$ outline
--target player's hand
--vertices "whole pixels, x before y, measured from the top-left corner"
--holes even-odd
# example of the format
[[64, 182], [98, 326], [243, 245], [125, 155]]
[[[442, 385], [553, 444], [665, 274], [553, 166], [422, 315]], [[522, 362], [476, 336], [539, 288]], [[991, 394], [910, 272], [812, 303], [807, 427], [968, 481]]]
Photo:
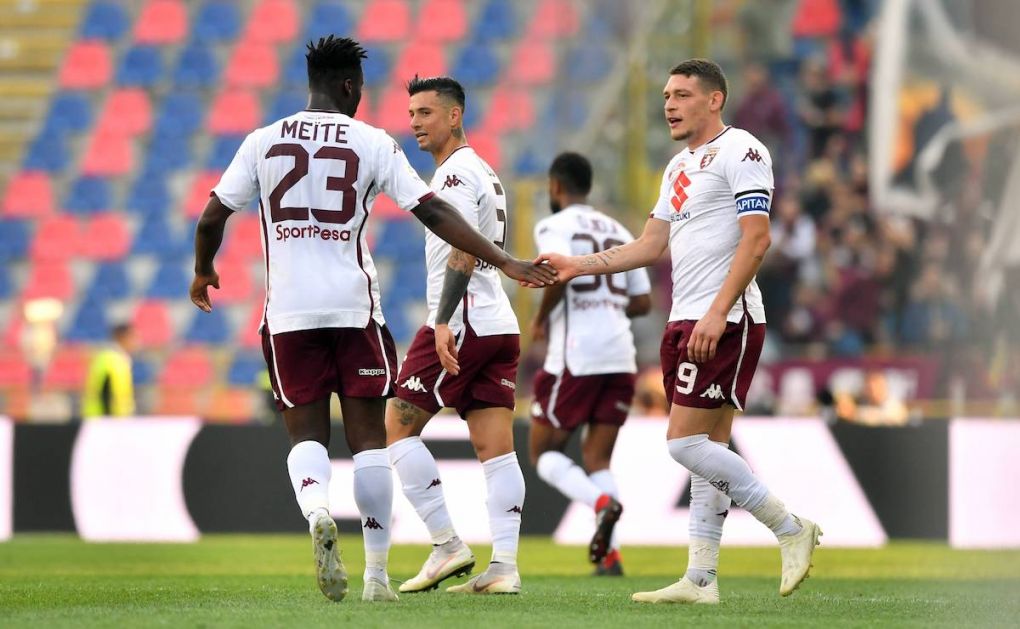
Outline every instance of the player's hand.
[[705, 363], [711, 361], [715, 356], [719, 340], [725, 331], [727, 321], [725, 316], [721, 316], [715, 313], [709, 312], [696, 323], [687, 346], [688, 356], [696, 363]]
[[200, 309], [205, 312], [211, 312], [212, 308], [208, 292], [209, 285], [219, 290], [219, 275], [214, 271], [210, 274], [196, 274], [192, 282], [190, 289], [190, 296], [193, 303]]
[[542, 253], [533, 261], [537, 265], [547, 266], [555, 270], [557, 280], [562, 283], [580, 275], [580, 269], [573, 256], [567, 256], [557, 253]]
[[446, 371], [455, 376], [459, 374], [459, 367], [455, 336], [447, 324], [437, 324], [435, 327], [435, 340], [436, 350], [442, 366]]
[[546, 340], [546, 330], [547, 328], [545, 320], [540, 320], [536, 318], [531, 321], [530, 328], [530, 334], [532, 342], [542, 342]]
[[523, 260], [511, 258], [499, 269], [506, 275], [512, 279], [518, 280], [521, 286], [532, 288], [539, 288], [557, 283], [556, 272], [547, 265], [541, 265]]

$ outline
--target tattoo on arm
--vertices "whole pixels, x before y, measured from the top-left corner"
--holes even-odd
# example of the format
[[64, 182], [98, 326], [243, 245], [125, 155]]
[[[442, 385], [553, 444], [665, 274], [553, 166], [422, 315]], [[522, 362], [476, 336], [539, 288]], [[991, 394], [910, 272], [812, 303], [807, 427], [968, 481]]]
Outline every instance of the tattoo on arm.
[[448, 262], [437, 313], [437, 324], [447, 324], [467, 290], [475, 265], [476, 258], [471, 255], [457, 249], [452, 249]]

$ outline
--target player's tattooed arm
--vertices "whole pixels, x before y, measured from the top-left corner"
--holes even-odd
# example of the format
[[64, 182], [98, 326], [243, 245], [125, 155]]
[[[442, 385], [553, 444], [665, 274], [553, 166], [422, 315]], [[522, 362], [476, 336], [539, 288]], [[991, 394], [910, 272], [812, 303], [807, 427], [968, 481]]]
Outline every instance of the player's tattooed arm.
[[437, 312], [436, 324], [448, 324], [456, 309], [466, 293], [476, 262], [476, 257], [454, 248], [449, 257], [445, 274], [443, 287]]

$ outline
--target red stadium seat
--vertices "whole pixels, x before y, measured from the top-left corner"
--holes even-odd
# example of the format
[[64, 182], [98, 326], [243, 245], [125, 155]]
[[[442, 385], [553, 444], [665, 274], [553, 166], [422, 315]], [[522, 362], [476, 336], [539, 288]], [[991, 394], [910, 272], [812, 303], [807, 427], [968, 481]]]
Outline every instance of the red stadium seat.
[[211, 358], [207, 349], [200, 346], [192, 346], [178, 351], [171, 356], [164, 365], [163, 369], [159, 376], [159, 382], [162, 387], [180, 390], [193, 390], [205, 388], [212, 382], [215, 374]]
[[161, 388], [157, 396], [157, 401], [154, 411], [155, 415], [164, 417], [183, 416], [202, 416], [202, 406], [200, 401], [203, 396], [193, 390], [182, 391], [178, 386], [168, 388]]
[[522, 40], [512, 54], [512, 59], [510, 63], [510, 78], [512, 82], [525, 85], [538, 85], [550, 83], [555, 76], [556, 68], [556, 58], [551, 46], [548, 42], [533, 40]]
[[66, 261], [41, 261], [33, 264], [22, 292], [22, 298], [26, 300], [50, 297], [66, 302], [74, 294], [75, 286]]
[[210, 132], [217, 135], [230, 134], [246, 134], [261, 125], [261, 104], [255, 93], [247, 90], [238, 90], [228, 88], [219, 94], [213, 101], [207, 125]]
[[146, 91], [136, 88], [124, 88], [112, 92], [106, 101], [100, 114], [96, 129], [102, 135], [122, 135], [133, 136], [148, 132], [152, 124], [152, 109], [150, 100]]
[[248, 262], [227, 259], [220, 262], [217, 266], [217, 271], [220, 277], [220, 289], [210, 289], [210, 297], [215, 305], [226, 305], [237, 304], [249, 300], [254, 292], [254, 284]]
[[[394, 78], [402, 84], [417, 74], [422, 77], [444, 76], [447, 72], [447, 67], [444, 48], [441, 44], [418, 42], [413, 42], [404, 48], [395, 65]], [[405, 91], [405, 101], [407, 96]], [[404, 108], [406, 112], [406, 102]]]
[[136, 308], [131, 321], [141, 348], [161, 348], [168, 344], [173, 338], [174, 330], [171, 318], [166, 304], [160, 300], [142, 301]]
[[140, 13], [135, 26], [135, 38], [138, 43], [153, 44], [170, 44], [182, 42], [188, 31], [187, 9], [181, 0], [152, 0], [146, 4]]
[[225, 76], [227, 85], [233, 87], [253, 87], [258, 88], [272, 86], [277, 80], [279, 76], [279, 64], [276, 51], [273, 46], [262, 43], [242, 43], [237, 44], [227, 65]]
[[487, 162], [491, 168], [497, 172], [500, 170], [502, 163], [501, 158], [500, 143], [497, 136], [488, 134], [484, 131], [476, 131], [471, 134], [470, 143], [475, 152]]
[[489, 104], [482, 127], [486, 132], [495, 133], [533, 128], [536, 119], [535, 108], [531, 93], [527, 90], [503, 84], [495, 89], [491, 94]]
[[15, 388], [26, 388], [30, 386], [32, 379], [32, 372], [31, 368], [18, 352], [10, 348], [5, 348], [4, 352], [0, 356], [0, 389]]
[[34, 218], [51, 214], [54, 210], [54, 197], [50, 178], [45, 172], [25, 171], [13, 176], [8, 185], [3, 201], [3, 214], [8, 217], [30, 217]]
[[279, 43], [292, 41], [297, 35], [300, 27], [301, 17], [297, 8], [292, 0], [264, 0], [252, 11], [244, 36], [244, 41], [263, 43]]
[[408, 96], [405, 84], [398, 82], [393, 82], [386, 90], [383, 95], [378, 109], [375, 116], [375, 124], [391, 134], [410, 133], [408, 110]]
[[52, 390], [80, 392], [83, 387], [87, 372], [89, 359], [89, 353], [86, 349], [75, 346], [65, 346], [58, 348], [43, 377], [43, 388]]
[[573, 36], [579, 31], [579, 17], [576, 5], [572, 0], [541, 0], [528, 27], [525, 39], [531, 39], [537, 37], [544, 39], [554, 39]]
[[226, 241], [221, 251], [222, 258], [234, 261], [247, 263], [256, 259], [261, 259], [263, 255], [262, 246], [262, 231], [260, 219], [255, 212], [241, 212], [230, 220]]
[[211, 171], [203, 171], [195, 174], [190, 187], [183, 210], [186, 217], [191, 218], [196, 218], [200, 216], [208, 202], [212, 188], [219, 182], [222, 173]]
[[231, 387], [218, 389], [213, 392], [203, 415], [204, 419], [217, 422], [234, 423], [245, 423], [250, 421], [258, 415], [258, 393], [248, 388]]
[[80, 253], [83, 243], [81, 227], [76, 217], [65, 215], [58, 215], [38, 221], [29, 254], [32, 261], [63, 261]]
[[801, 0], [792, 24], [792, 32], [797, 37], [808, 37], [821, 38], [834, 36], [838, 33], [841, 22], [841, 12], [838, 0]]
[[65, 89], [87, 89], [101, 87], [109, 83], [113, 73], [113, 65], [108, 45], [98, 41], [82, 41], [73, 44], [69, 50], [62, 66], [59, 77], [59, 85]]
[[468, 24], [467, 16], [461, 0], [429, 0], [421, 7], [417, 21], [417, 32], [416, 37], [419, 41], [440, 42], [454, 42], [463, 39], [467, 32]]
[[134, 147], [131, 137], [119, 134], [108, 134], [96, 133], [93, 137], [83, 158], [81, 166], [81, 173], [87, 175], [110, 176], [126, 175], [131, 171], [134, 163]]
[[131, 242], [131, 236], [122, 214], [116, 213], [107, 213], [92, 216], [84, 231], [79, 254], [85, 257], [96, 260], [119, 260], [129, 253]]
[[376, 126], [376, 117], [373, 108], [373, 99], [368, 90], [363, 89], [361, 99], [355, 117], [364, 123]]
[[372, 0], [365, 8], [358, 28], [357, 39], [367, 42], [395, 42], [409, 38], [410, 33], [411, 19], [411, 11], [406, 0]]
[[395, 219], [402, 219], [407, 217], [407, 213], [400, 209], [398, 205], [388, 196], [384, 194], [379, 194], [374, 203], [372, 211], [373, 221]]
[[248, 348], [257, 348], [261, 347], [261, 337], [258, 330], [264, 311], [264, 299], [255, 299], [252, 303], [244, 323], [237, 332], [237, 337], [236, 341], [241, 347]]

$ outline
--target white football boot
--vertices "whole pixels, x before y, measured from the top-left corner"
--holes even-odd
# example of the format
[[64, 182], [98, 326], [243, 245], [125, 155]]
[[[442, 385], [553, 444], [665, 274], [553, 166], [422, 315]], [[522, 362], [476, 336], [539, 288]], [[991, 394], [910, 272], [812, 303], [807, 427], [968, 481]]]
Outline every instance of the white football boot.
[[379, 602], [393, 602], [398, 601], [398, 596], [392, 589], [389, 583], [385, 583], [379, 579], [372, 577], [365, 579], [364, 588], [362, 598], [363, 601]]
[[470, 574], [477, 562], [469, 547], [459, 540], [454, 544], [448, 543], [440, 545], [434, 545], [429, 557], [418, 574], [400, 585], [399, 591], [405, 593], [425, 592], [438, 588], [439, 584], [446, 579]]
[[699, 604], [719, 604], [719, 596], [718, 581], [714, 580], [706, 586], [699, 586], [685, 576], [675, 583], [655, 591], [633, 593], [632, 598], [633, 602], [648, 603]]
[[480, 594], [519, 594], [521, 589], [521, 580], [516, 565], [491, 563], [486, 571], [476, 576], [465, 583], [448, 587], [445, 591], [453, 593]]
[[780, 589], [781, 596], [788, 596], [799, 587], [804, 580], [808, 578], [813, 553], [815, 548], [819, 543], [819, 537], [823, 534], [819, 526], [812, 521], [794, 516], [802, 527], [800, 532], [792, 535], [778, 536], [782, 560], [782, 573]]
[[327, 512], [323, 512], [314, 519], [311, 529], [313, 540], [313, 548], [319, 588], [328, 599], [338, 602], [344, 599], [348, 591], [348, 576], [340, 558], [337, 527], [332, 517]]

